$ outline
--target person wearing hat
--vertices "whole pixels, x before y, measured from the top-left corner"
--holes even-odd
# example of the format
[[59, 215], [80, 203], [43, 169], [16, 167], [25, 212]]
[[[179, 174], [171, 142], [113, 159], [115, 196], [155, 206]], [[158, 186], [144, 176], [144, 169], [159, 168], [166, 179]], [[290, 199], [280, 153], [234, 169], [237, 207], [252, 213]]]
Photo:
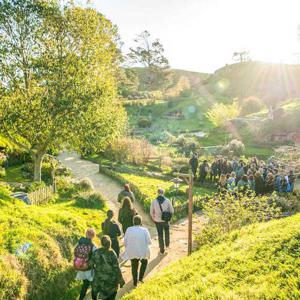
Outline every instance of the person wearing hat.
[[129, 183], [126, 183], [124, 186], [124, 190], [121, 191], [118, 195], [118, 202], [121, 203], [122, 203], [122, 202], [125, 197], [129, 197], [133, 204], [134, 201], [135, 203], [135, 197], [133, 192], [131, 191]]

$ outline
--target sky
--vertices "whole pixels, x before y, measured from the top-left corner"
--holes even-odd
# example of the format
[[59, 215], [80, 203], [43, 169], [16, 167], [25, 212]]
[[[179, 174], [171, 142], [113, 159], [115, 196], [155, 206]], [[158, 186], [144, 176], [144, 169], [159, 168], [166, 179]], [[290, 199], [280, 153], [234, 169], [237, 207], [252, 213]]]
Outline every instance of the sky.
[[133, 39], [144, 30], [148, 30], [153, 38], [159, 38], [165, 49], [165, 54], [169, 61], [172, 68], [176, 68], [202, 72], [213, 72], [217, 69], [233, 62], [232, 58], [233, 52], [248, 50], [252, 59], [268, 62], [283, 63], [295, 63], [297, 59], [294, 53], [300, 52], [300, 31], [296, 30], [300, 22], [300, 0], [94, 0], [92, 5], [118, 26], [121, 38], [124, 43], [123, 51], [126, 52], [129, 47], [133, 46]]

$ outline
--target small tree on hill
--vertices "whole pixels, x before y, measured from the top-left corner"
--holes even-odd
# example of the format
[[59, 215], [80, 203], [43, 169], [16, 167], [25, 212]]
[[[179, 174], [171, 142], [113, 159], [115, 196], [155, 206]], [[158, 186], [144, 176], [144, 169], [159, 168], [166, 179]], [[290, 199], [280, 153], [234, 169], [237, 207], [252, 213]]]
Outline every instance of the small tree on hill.
[[249, 51], [241, 51], [239, 52], [234, 52], [233, 55], [232, 59], [237, 62], [243, 62], [250, 61], [250, 56]]
[[137, 36], [137, 37], [134, 41], [136, 46], [130, 48], [130, 52], [128, 55], [129, 60], [134, 64], [140, 64], [144, 66], [147, 70], [146, 83], [150, 89], [157, 89], [162, 86], [162, 87], [166, 87], [169, 83], [170, 74], [169, 67], [169, 63], [167, 59], [164, 54], [164, 48], [162, 44], [158, 39], [152, 40], [149, 32], [145, 30]]
[[124, 111], [116, 100], [116, 75], [118, 70], [119, 54], [116, 44], [118, 37], [116, 29], [111, 23], [95, 10], [77, 7], [66, 1], [5, 0], [0, 2], [0, 83], [1, 88], [0, 117], [0, 132], [31, 153], [34, 161], [34, 181], [41, 181], [41, 164], [46, 151], [62, 146], [69, 146], [75, 149], [92, 149], [104, 147], [107, 140], [116, 136], [121, 131], [126, 119]]

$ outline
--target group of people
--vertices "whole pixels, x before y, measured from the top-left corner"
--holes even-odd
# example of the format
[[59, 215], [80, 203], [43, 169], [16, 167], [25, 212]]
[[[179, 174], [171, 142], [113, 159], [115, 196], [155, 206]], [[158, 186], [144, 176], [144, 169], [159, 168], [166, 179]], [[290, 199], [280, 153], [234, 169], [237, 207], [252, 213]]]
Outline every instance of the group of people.
[[[130, 189], [129, 184], [125, 184], [124, 189], [118, 196], [118, 201], [121, 205], [118, 215], [118, 222], [114, 219], [114, 213], [111, 209], [107, 211], [107, 218], [102, 224], [101, 247], [97, 248], [93, 242], [96, 232], [92, 229], [87, 229], [85, 237], [80, 238], [74, 252], [74, 267], [78, 270], [76, 279], [83, 281], [79, 299], [83, 300], [89, 287], [92, 286], [92, 299], [102, 299], [111, 300], [115, 299], [119, 287], [122, 287], [125, 283], [119, 263], [120, 261], [119, 256], [124, 261], [131, 261], [131, 270], [133, 281], [133, 285], [137, 286], [138, 282], [142, 282], [145, 274], [150, 256], [150, 252], [151, 238], [148, 229], [142, 225], [142, 217], [138, 215], [134, 205], [135, 198], [134, 194]], [[160, 254], [165, 254], [170, 244], [170, 237], [169, 222], [174, 211], [171, 201], [164, 196], [164, 191], [159, 188], [157, 198], [152, 201], [150, 209], [150, 215], [157, 228]], [[125, 251], [120, 254], [120, 238], [123, 232]], [[119, 225], [120, 222], [122, 230]]]
[[210, 165], [206, 159], [199, 165], [197, 154], [194, 154], [190, 160], [190, 166], [195, 178], [199, 175], [198, 178], [201, 185], [207, 181], [217, 184], [219, 190], [226, 190], [230, 191], [237, 190], [253, 190], [257, 195], [268, 194], [274, 191], [281, 192], [293, 192], [296, 177], [293, 170], [289, 170], [283, 165], [271, 158], [266, 162], [253, 157], [245, 163], [243, 159], [234, 158], [230, 160], [224, 157], [216, 157]]

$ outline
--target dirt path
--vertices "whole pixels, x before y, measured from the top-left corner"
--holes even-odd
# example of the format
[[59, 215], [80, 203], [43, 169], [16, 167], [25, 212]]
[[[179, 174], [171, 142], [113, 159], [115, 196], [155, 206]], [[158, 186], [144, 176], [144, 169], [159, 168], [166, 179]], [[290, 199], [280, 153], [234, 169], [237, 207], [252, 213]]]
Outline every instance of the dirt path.
[[[135, 202], [135, 206], [139, 213], [142, 217], [144, 226], [148, 228], [152, 238], [151, 255], [147, 269], [145, 281], [154, 274], [169, 264], [174, 262], [187, 254], [187, 221], [185, 220], [179, 222], [171, 226], [171, 244], [167, 254], [163, 256], [159, 254], [157, 235], [155, 227], [148, 214], [144, 212], [140, 204]], [[74, 175], [77, 179], [89, 178], [92, 182], [96, 191], [101, 192], [108, 200], [108, 206], [117, 214], [119, 208], [119, 204], [117, 201], [117, 195], [122, 190], [122, 186], [118, 182], [107, 176], [99, 173], [98, 165], [89, 161], [83, 160], [75, 153], [66, 153], [66, 152], [58, 156], [58, 159], [65, 165], [73, 171]], [[130, 263], [127, 263], [121, 267], [126, 284], [122, 289], [119, 290], [117, 300], [133, 288], [131, 273]]]

